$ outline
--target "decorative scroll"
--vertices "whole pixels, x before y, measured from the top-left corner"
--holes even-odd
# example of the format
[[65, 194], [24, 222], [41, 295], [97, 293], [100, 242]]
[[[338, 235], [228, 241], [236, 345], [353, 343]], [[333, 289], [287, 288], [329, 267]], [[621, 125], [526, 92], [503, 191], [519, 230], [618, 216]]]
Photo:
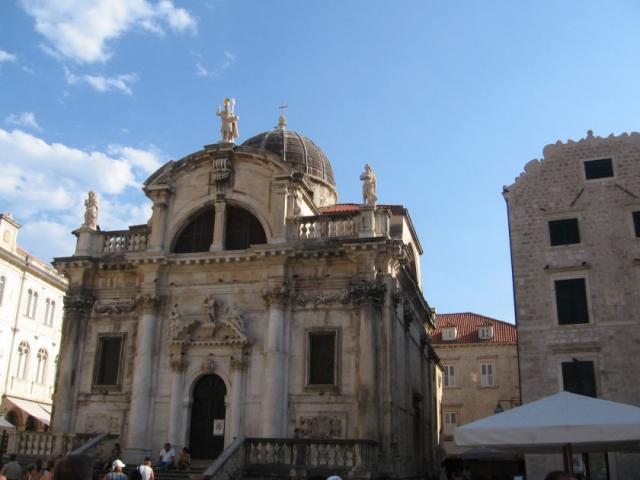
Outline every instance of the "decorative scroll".
[[212, 162], [211, 181], [219, 186], [224, 185], [229, 179], [233, 171], [231, 159], [227, 157], [220, 158], [214, 158]]

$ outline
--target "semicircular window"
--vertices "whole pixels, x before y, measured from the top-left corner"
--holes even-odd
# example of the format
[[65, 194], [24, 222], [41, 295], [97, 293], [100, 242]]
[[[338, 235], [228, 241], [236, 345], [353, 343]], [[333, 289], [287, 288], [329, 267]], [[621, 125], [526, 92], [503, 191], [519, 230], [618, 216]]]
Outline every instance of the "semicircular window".
[[213, 207], [204, 210], [196, 214], [182, 231], [174, 244], [173, 253], [182, 253], [205, 252], [209, 251], [211, 245], [213, 240], [214, 220], [215, 215]]
[[250, 245], [263, 244], [267, 243], [265, 233], [260, 223], [255, 216], [246, 210], [237, 207], [227, 206], [226, 214], [225, 245], [225, 250], [240, 250], [247, 249]]

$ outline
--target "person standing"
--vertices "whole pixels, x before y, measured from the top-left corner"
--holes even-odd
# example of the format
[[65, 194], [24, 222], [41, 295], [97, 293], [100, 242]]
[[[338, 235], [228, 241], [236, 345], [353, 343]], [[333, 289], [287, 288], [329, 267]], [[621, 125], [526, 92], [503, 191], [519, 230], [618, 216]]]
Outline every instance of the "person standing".
[[155, 480], [155, 475], [152, 466], [152, 462], [151, 457], [147, 456], [144, 460], [143, 464], [138, 467], [138, 471], [140, 472], [140, 480]]
[[17, 463], [17, 458], [16, 454], [10, 454], [10, 462], [5, 465], [0, 473], [5, 476], [6, 476], [7, 480], [21, 480], [22, 476], [22, 468], [18, 462]]

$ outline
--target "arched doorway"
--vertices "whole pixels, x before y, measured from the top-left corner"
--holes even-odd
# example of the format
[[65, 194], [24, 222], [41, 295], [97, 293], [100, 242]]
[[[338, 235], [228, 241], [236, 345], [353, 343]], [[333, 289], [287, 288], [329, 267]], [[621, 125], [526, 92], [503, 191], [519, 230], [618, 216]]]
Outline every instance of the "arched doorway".
[[[189, 447], [193, 458], [215, 459], [224, 449], [224, 430], [220, 431], [220, 421], [224, 426], [225, 414], [225, 405], [226, 387], [222, 379], [214, 374], [203, 376], [197, 381], [193, 390], [193, 399], [191, 415]], [[214, 433], [214, 424], [216, 420], [218, 431]]]

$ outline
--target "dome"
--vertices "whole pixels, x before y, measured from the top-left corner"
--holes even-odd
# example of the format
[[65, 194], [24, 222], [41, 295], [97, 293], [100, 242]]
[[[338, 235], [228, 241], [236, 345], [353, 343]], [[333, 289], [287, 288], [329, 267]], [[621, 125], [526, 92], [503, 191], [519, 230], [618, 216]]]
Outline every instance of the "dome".
[[322, 150], [310, 139], [295, 132], [284, 128], [279, 128], [261, 133], [245, 141], [242, 146], [252, 147], [267, 151], [280, 157], [294, 169], [299, 172], [307, 174], [313, 178], [322, 180], [335, 188], [335, 182], [331, 165], [329, 160]]

